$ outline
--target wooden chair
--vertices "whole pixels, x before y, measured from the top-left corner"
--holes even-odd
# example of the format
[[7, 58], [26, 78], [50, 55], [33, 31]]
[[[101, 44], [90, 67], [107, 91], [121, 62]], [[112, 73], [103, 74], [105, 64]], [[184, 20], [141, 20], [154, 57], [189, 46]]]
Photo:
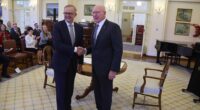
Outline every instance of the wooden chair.
[[45, 71], [44, 69], [45, 76], [43, 88], [46, 88], [46, 86], [56, 87], [52, 85], [47, 83], [48, 78], [49, 76], [53, 77], [53, 81], [52, 84], [54, 81], [54, 72], [50, 65], [51, 63], [52, 56], [53, 54], [53, 50], [51, 46], [45, 46], [43, 50], [43, 60], [45, 67]]
[[19, 52], [17, 50], [17, 46], [15, 40], [6, 40], [5, 42], [4, 40], [3, 46], [4, 44], [4, 49], [11, 49], [12, 47], [12, 51], [11, 51], [7, 53], [4, 53], [10, 57], [11, 61], [13, 61], [14, 65], [14, 68], [18, 67], [17, 66], [17, 62], [16, 64], [17, 60], [22, 60], [25, 65], [26, 65], [26, 67], [28, 62], [26, 61], [28, 56], [27, 53]]
[[27, 51], [25, 49], [26, 47], [25, 42], [25, 38], [24, 37], [20, 39], [21, 43], [21, 51], [22, 53], [26, 53], [28, 56], [29, 61], [30, 59], [31, 66], [33, 66], [33, 60], [34, 58], [33, 57], [37, 55], [33, 52]]
[[[154, 106], [159, 107], [159, 110], [161, 110], [161, 97], [164, 83], [169, 69], [170, 61], [171, 60], [168, 60], [165, 65], [163, 69], [163, 70], [149, 68], [145, 68], [145, 75], [143, 76], [143, 80], [138, 80], [134, 88], [134, 94], [133, 103], [132, 108], [133, 106], [133, 109], [136, 104], [141, 105]], [[143, 95], [145, 99], [145, 96], [147, 96], [158, 99], [158, 105], [142, 103], [137, 103], [136, 100], [138, 94]], [[156, 71], [158, 72], [153, 74], [157, 74], [157, 77], [153, 76], [147, 74], [147, 71]], [[158, 75], [159, 71], [162, 74]]]

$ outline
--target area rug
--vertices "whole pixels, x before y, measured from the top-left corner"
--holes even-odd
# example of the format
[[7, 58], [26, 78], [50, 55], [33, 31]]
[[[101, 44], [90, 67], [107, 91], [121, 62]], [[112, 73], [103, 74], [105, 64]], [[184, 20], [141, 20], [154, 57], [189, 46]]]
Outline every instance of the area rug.
[[[0, 83], [0, 110], [56, 110], [56, 103], [55, 88], [49, 87], [43, 88], [44, 74], [44, 66], [36, 68], [30, 71], [25, 72], [22, 74], [9, 80]], [[200, 104], [198, 103], [196, 104], [192, 102], [193, 98], [199, 98], [191, 93], [184, 93], [180, 90], [187, 87], [191, 73], [191, 72], [184, 68], [177, 66], [170, 66], [169, 74], [164, 85], [162, 97], [162, 110], [200, 110]], [[162, 69], [163, 65], [159, 65], [155, 63], [149, 63], [140, 61], [124, 60], [128, 65], [127, 70], [122, 74], [118, 75], [114, 81], [114, 86], [119, 87], [119, 91], [113, 93], [112, 110], [132, 110], [133, 90], [136, 80], [142, 78], [144, 71], [145, 67]], [[96, 107], [94, 97], [94, 93], [92, 92], [86, 97], [80, 100], [75, 99], [76, 95], [83, 93], [85, 89], [90, 83], [91, 77], [78, 74], [76, 75], [74, 92], [72, 100], [72, 110], [96, 110]], [[155, 107], [143, 106], [136, 105], [134, 110], [159, 110]], [[152, 99], [150, 98], [146, 98], [145, 103], [152, 103], [157, 104], [157, 100]], [[136, 101], [143, 102], [144, 96], [139, 96]], [[54, 85], [52, 82], [52, 78], [49, 78], [48, 82]]]

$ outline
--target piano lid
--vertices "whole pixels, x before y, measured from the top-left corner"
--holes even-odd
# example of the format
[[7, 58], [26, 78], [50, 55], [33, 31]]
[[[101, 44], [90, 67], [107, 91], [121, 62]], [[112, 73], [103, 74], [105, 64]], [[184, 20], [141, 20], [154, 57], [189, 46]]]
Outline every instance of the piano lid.
[[193, 45], [196, 43], [191, 42], [185, 42], [179, 41], [165, 40], [159, 40], [157, 41], [168, 43], [172, 43], [184, 46], [191, 48], [193, 48], [192, 44]]

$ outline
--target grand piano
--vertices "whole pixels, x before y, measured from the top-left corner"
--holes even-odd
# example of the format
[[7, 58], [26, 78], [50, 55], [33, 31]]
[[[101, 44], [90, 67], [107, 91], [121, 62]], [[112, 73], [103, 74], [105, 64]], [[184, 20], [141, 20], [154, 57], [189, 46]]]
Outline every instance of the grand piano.
[[[157, 40], [155, 47], [157, 50], [157, 63], [160, 63], [160, 52], [164, 51], [165, 52], [170, 52], [175, 53], [182, 56], [188, 57], [188, 63], [190, 63], [191, 58], [192, 59], [195, 59], [195, 65], [192, 72], [189, 83], [187, 88], [182, 90], [184, 92], [188, 91], [191, 92], [199, 97], [200, 97], [200, 84], [199, 86], [200, 80], [200, 44], [199, 42], [197, 43], [192, 47], [185, 44], [171, 42], [165, 41], [161, 41]], [[193, 99], [193, 100], [195, 103], [200, 102], [200, 98], [198, 99]], [[187, 65], [190, 66], [189, 64]]]
[[162, 41], [158, 40], [157, 39], [155, 47], [157, 51], [157, 55], [156, 62], [160, 64], [161, 64], [160, 59], [160, 53], [163, 52], [169, 52], [174, 53], [178, 55], [187, 57], [188, 58], [188, 62], [187, 66], [189, 69], [190, 65], [191, 59], [194, 58], [194, 49], [191, 45], [191, 44], [178, 43], [166, 41]]

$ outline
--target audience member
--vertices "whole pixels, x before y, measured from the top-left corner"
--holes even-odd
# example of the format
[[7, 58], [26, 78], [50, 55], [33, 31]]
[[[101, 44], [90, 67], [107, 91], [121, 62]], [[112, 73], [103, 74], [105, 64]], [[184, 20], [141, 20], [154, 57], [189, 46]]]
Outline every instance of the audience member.
[[25, 37], [28, 33], [27, 29], [30, 27], [32, 28], [32, 27], [27, 25], [26, 27], [25, 25], [25, 29], [24, 32], [21, 36], [21, 37]]
[[41, 30], [39, 28], [38, 24], [36, 22], [34, 25], [33, 35], [38, 36], [40, 36]]
[[10, 34], [6, 29], [6, 25], [2, 24], [0, 27], [1, 27], [0, 36], [0, 45], [3, 45], [3, 42], [6, 40], [12, 39], [10, 38]]
[[50, 32], [49, 33], [48, 29], [46, 25], [43, 25], [42, 28], [42, 33], [41, 31], [40, 35], [39, 48], [43, 48], [42, 49], [47, 45], [51, 45], [52, 36]]
[[13, 27], [11, 28], [10, 35], [11, 33], [11, 38], [15, 40], [16, 42], [17, 47], [20, 51], [21, 44], [20, 40], [21, 32], [20, 28], [17, 26], [17, 23], [13, 23]]
[[42, 54], [41, 54], [38, 52], [36, 51], [38, 51], [37, 46], [36, 47], [38, 37], [34, 36], [33, 33], [33, 28], [32, 27], [28, 27], [27, 30], [28, 33], [25, 37], [25, 43], [26, 47], [25, 50], [28, 51], [32, 52], [37, 53], [37, 57], [39, 65], [40, 64], [42, 64], [41, 59]]
[[10, 33], [12, 26], [10, 21], [9, 20], [7, 23], [7, 29]]
[[0, 27], [3, 23], [3, 20], [1, 18], [0, 21]]

